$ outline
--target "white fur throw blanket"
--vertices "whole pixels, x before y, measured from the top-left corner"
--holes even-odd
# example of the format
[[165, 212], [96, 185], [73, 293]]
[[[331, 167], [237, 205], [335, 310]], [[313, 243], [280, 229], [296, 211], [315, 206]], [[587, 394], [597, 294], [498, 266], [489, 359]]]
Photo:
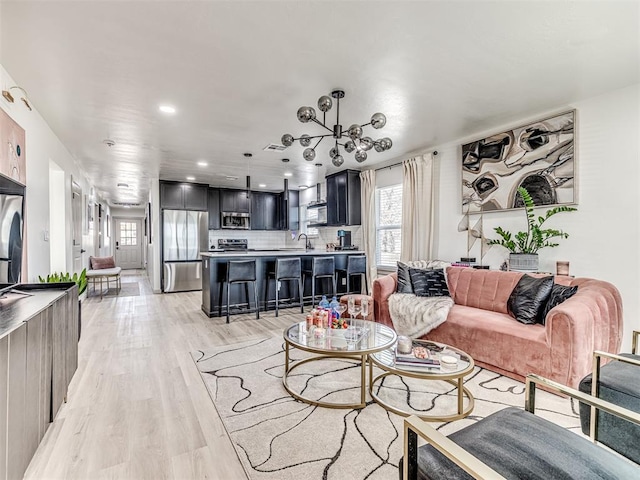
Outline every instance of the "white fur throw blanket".
[[393, 325], [395, 330], [398, 335], [403, 335], [413, 338], [421, 337], [444, 322], [454, 302], [452, 298], [447, 296], [439, 297], [423, 297], [412, 294], [393, 293], [389, 298], [389, 310]]

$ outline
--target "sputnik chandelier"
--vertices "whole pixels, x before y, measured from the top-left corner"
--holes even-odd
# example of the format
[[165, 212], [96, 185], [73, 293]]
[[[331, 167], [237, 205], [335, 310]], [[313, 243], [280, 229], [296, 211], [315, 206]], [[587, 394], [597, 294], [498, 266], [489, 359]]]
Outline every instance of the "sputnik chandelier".
[[[291, 134], [284, 134], [281, 139], [281, 143], [287, 148], [298, 140], [301, 146], [306, 147], [303, 153], [303, 158], [308, 161], [313, 161], [316, 156], [316, 149], [323, 139], [332, 136], [335, 140], [335, 144], [329, 152], [333, 165], [339, 167], [344, 163], [344, 159], [340, 152], [342, 146], [346, 152], [351, 153], [355, 151], [355, 158], [357, 162], [364, 162], [367, 158], [367, 152], [373, 148], [378, 152], [389, 150], [392, 146], [392, 141], [387, 137], [375, 140], [368, 136], [363, 136], [363, 128], [370, 125], [375, 129], [382, 129], [386, 123], [385, 114], [379, 113], [372, 114], [370, 123], [351, 125], [345, 133], [339, 120], [340, 110], [340, 99], [345, 97], [344, 90], [335, 90], [331, 92], [331, 97], [324, 95], [320, 97], [317, 103], [319, 109], [324, 115], [321, 123], [316, 117], [316, 111], [313, 107], [305, 106], [299, 108], [297, 112], [298, 120], [303, 123], [314, 122], [331, 133], [311, 136], [304, 134], [295, 139]], [[332, 98], [336, 99], [336, 121], [332, 128], [326, 125], [326, 114], [333, 106]], [[339, 142], [345, 135], [349, 138], [343, 143]], [[314, 146], [310, 147], [313, 139], [318, 139]]]

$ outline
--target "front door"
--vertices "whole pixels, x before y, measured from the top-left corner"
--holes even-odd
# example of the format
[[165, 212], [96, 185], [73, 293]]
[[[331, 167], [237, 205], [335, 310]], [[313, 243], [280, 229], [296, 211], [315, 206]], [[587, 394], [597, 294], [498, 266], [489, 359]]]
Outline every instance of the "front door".
[[114, 218], [116, 236], [115, 249], [115, 264], [123, 269], [138, 269], [142, 268], [142, 243], [141, 220], [132, 218]]

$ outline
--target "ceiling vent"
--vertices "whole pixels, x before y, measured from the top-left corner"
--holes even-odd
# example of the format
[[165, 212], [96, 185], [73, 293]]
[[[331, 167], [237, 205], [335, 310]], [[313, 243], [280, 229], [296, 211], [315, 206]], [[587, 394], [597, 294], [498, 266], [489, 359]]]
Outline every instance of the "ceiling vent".
[[136, 203], [118, 202], [112, 202], [112, 205], [116, 206], [129, 207], [140, 207], [141, 205], [140, 203]]
[[286, 147], [282, 145], [270, 143], [265, 148], [264, 146], [263, 151], [277, 152], [281, 152], [285, 150]]

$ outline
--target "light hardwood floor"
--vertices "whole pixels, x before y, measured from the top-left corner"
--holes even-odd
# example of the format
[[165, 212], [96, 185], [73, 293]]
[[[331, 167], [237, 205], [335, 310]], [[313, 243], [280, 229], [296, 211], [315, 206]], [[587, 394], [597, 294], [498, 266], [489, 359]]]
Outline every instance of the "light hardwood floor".
[[70, 385], [68, 400], [50, 427], [25, 475], [26, 479], [200, 479], [247, 479], [244, 472], [190, 355], [192, 351], [268, 336], [280, 336], [283, 328], [291, 323], [291, 317], [262, 312], [259, 321], [252, 315], [235, 316], [227, 326], [224, 318], [207, 318], [200, 310], [201, 292], [153, 294], [143, 271], [125, 272], [121, 282], [140, 282], [140, 297], [90, 297], [82, 305], [82, 336], [79, 346], [79, 367]]

